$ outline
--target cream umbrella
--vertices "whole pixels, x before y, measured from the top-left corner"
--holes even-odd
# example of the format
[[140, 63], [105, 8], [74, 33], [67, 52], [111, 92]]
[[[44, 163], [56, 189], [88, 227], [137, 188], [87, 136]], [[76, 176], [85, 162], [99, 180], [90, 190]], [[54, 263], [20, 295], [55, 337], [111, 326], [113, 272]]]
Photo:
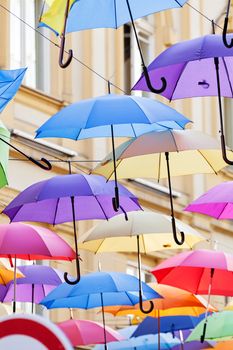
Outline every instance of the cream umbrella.
[[[115, 150], [116, 156], [116, 163], [118, 178], [154, 178], [159, 181], [162, 178], [168, 178], [171, 212], [171, 219], [174, 239], [176, 243], [182, 245], [185, 239], [183, 231], [180, 232], [181, 241], [177, 237], [174, 213], [171, 182], [171, 176], [179, 176], [202, 173], [216, 173], [227, 165], [222, 158], [219, 142], [210, 136], [198, 131], [190, 130], [169, 130], [158, 132], [150, 132], [128, 141], [122, 144]], [[108, 179], [111, 179], [113, 175], [113, 163], [112, 154], [110, 154], [91, 172], [104, 176]], [[233, 156], [233, 152], [228, 150], [228, 155]]]
[[[151, 306], [147, 310], [143, 307], [141, 287], [141, 253], [149, 253], [149, 252], [181, 248], [181, 246], [176, 244], [173, 239], [171, 227], [171, 218], [167, 216], [158, 213], [142, 211], [139, 215], [135, 212], [127, 213], [127, 220], [125, 220], [125, 215], [119, 215], [105, 222], [102, 222], [81, 236], [78, 242], [80, 249], [85, 249], [95, 253], [108, 252], [137, 252], [139, 276], [139, 282], [140, 310], [144, 313], [149, 313], [153, 310], [154, 306], [152, 302], [149, 302]], [[186, 235], [186, 240], [182, 248], [190, 249], [198, 242], [205, 240], [205, 238], [189, 226], [177, 220], [176, 225], [177, 229], [182, 230]]]

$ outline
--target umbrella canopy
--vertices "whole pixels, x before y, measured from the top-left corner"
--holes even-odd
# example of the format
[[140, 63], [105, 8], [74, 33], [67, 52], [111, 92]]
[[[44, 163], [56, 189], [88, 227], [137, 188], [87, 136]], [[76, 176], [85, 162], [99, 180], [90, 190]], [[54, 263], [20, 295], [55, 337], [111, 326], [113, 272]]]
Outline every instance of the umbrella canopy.
[[[73, 346], [87, 345], [94, 344], [101, 344], [105, 342], [104, 337], [103, 326], [99, 323], [87, 320], [79, 320], [71, 319], [63, 322], [57, 323], [57, 325], [65, 334], [70, 341]], [[125, 339], [121, 334], [114, 330], [109, 327], [106, 327], [106, 339], [107, 343], [115, 341], [121, 341]]]
[[[48, 266], [38, 265], [29, 265], [25, 266], [19, 266], [18, 269], [23, 275], [23, 278], [16, 279], [17, 288], [16, 291], [16, 301], [23, 302], [29, 302], [39, 304], [40, 301], [57, 286], [64, 282], [63, 272]], [[7, 284], [4, 296], [1, 300], [3, 302], [10, 302], [14, 300], [14, 290], [13, 281]]]
[[[225, 47], [221, 35], [208, 35], [197, 38], [181, 42], [171, 46], [159, 55], [148, 67], [148, 71], [152, 82], [163, 76], [167, 82], [167, 87], [161, 94], [170, 100], [204, 96], [214, 96], [218, 95], [218, 91], [216, 81], [216, 77], [214, 57], [219, 57], [219, 68], [221, 83], [221, 94], [225, 97], [233, 97], [231, 86], [232, 82], [231, 77], [233, 57], [233, 50]], [[143, 74], [138, 82], [134, 85], [133, 89], [138, 90], [149, 91]], [[232, 38], [232, 34], [227, 35], [228, 40]]]
[[166, 260], [153, 269], [152, 272], [158, 282], [187, 290], [188, 291], [195, 294], [208, 294], [210, 281], [212, 279], [212, 286], [211, 293], [214, 295], [218, 295], [233, 296], [233, 283], [231, 283], [233, 276], [232, 272], [233, 270], [233, 255], [218, 251], [212, 251], [202, 249], [204, 250], [198, 250], [181, 253]]
[[111, 126], [112, 124], [115, 137], [135, 137], [152, 130], [160, 131], [166, 129], [183, 129], [190, 121], [175, 110], [160, 102], [149, 98], [126, 95], [109, 94], [109, 95], [102, 96], [81, 101], [72, 104], [64, 108], [53, 116], [38, 129], [36, 133], [36, 138], [55, 137], [69, 138], [76, 140], [99, 137], [111, 137]]
[[21, 69], [11, 70], [0, 70], [0, 112], [4, 111], [3, 110], [9, 102], [14, 96], [18, 90], [21, 84], [27, 69], [28, 68], [19, 68]]
[[[9, 155], [9, 146], [4, 142], [0, 142], [0, 189], [8, 184], [7, 174], [7, 170]], [[10, 136], [10, 132], [8, 130], [1, 121], [0, 124], [0, 141], [3, 140], [9, 141]], [[0, 83], [0, 92], [1, 90], [1, 81]], [[0, 102], [1, 100], [1, 94], [0, 96]], [[0, 105], [1, 107], [1, 102]]]
[[228, 350], [232, 348], [233, 346], [233, 340], [228, 340], [230, 341], [223, 341], [219, 342], [214, 346], [214, 350]]
[[46, 180], [31, 185], [22, 192], [2, 211], [10, 218], [12, 222], [25, 221], [46, 222], [54, 225], [57, 224], [72, 221], [73, 219], [71, 198], [74, 198], [75, 220], [108, 219], [120, 213], [141, 209], [135, 196], [121, 185], [119, 186], [121, 201], [121, 207], [118, 212], [115, 212], [112, 206], [112, 198], [114, 194], [114, 182], [106, 183], [105, 179], [101, 176], [86, 175], [80, 174], [68, 175], [56, 176]]
[[[155, 309], [148, 315], [152, 317], [157, 317], [181, 315], [197, 316], [204, 312], [207, 306], [207, 301], [202, 297], [191, 293], [184, 290], [167, 285], [152, 283], [148, 285], [152, 288], [164, 298], [162, 299], [157, 299], [153, 300], [155, 307]], [[139, 309], [139, 304], [131, 307], [127, 306], [123, 306], [107, 307], [104, 308], [105, 312], [111, 313], [116, 316], [122, 316], [131, 314], [140, 317], [146, 317]], [[209, 307], [209, 311], [217, 311], [213, 306]], [[147, 302], [145, 300], [144, 304], [147, 306]]]
[[[70, 0], [70, 10], [67, 22], [66, 32], [73, 32], [87, 29], [102, 28], [117, 28], [126, 23], [131, 21], [128, 10], [126, 0], [112, 0], [109, 2], [105, 0], [101, 0], [97, 6], [97, 3], [90, 0]], [[142, 5], [140, 0], [133, 1], [129, 1], [134, 20], [135, 19], [170, 8], [177, 8], [182, 7], [187, 0], [179, 0], [179, 2], [175, 0], [158, 1], [148, 0]], [[51, 6], [42, 16], [40, 20], [40, 25], [48, 27], [60, 35], [63, 29], [64, 15], [66, 2], [62, 0], [54, 0]], [[99, 14], [97, 16], [93, 14]]]
[[[113, 342], [109, 344], [108, 345], [108, 350], [152, 350], [157, 349], [158, 345], [158, 336], [156, 335], [144, 335], [146, 336], [142, 336], [135, 338], [131, 338], [127, 340], [118, 342]], [[170, 349], [176, 344], [179, 344], [180, 342], [178, 338], [174, 337], [170, 334], [161, 333], [160, 336], [160, 340], [161, 350]], [[94, 347], [94, 350], [103, 350], [103, 346], [99, 345], [98, 345]]]
[[[223, 311], [212, 315], [208, 317], [208, 324], [206, 328], [205, 338], [208, 340], [225, 340], [232, 339], [233, 335], [233, 312], [231, 311]], [[201, 334], [202, 336], [204, 322], [202, 321], [192, 332], [191, 334], [186, 341], [200, 340]]]
[[[217, 140], [210, 136], [201, 132], [193, 130], [168, 130], [160, 132], [150, 132], [142, 135], [137, 138], [132, 139], [120, 145], [116, 150], [116, 162], [118, 178], [133, 178], [137, 177], [148, 178], [154, 178], [157, 180], [168, 177], [166, 162], [166, 152], [169, 152], [170, 176], [180, 176], [201, 173], [216, 173], [227, 165], [221, 157], [220, 145]], [[105, 176], [108, 180], [112, 178], [113, 170], [113, 163], [112, 154], [109, 154], [93, 171], [93, 173]], [[230, 150], [228, 154], [233, 154]]]
[[15, 258], [27, 260], [42, 260], [46, 259], [61, 260], [72, 260], [76, 258], [76, 254], [73, 250], [62, 238], [52, 231], [46, 228], [22, 223], [12, 223], [10, 224], [0, 224], [0, 257], [11, 258], [11, 259]]
[[232, 193], [233, 187], [233, 181], [225, 182], [218, 185], [211, 189], [201, 196], [194, 201], [185, 208], [186, 211], [199, 213], [213, 217], [217, 219], [233, 219], [233, 210], [232, 212], [233, 204], [233, 197]]
[[[119, 215], [107, 221], [102, 222], [92, 228], [78, 239], [80, 249], [85, 249], [97, 253], [118, 251], [119, 252], [137, 252], [137, 236], [139, 236], [140, 252], [147, 254], [149, 252], [181, 248], [173, 241], [171, 226], [171, 219], [169, 216], [147, 211], [128, 212], [128, 221], [124, 220], [123, 216]], [[184, 232], [186, 236], [186, 240], [182, 247], [184, 249], [189, 249], [199, 242], [200, 242], [206, 239], [191, 227], [178, 220], [176, 222], [177, 229]]]
[[105, 179], [99, 176], [77, 174], [73, 175], [67, 175], [57, 176], [34, 184], [30, 186], [22, 192], [5, 208], [3, 212], [10, 217], [11, 221], [29, 221], [44, 222], [54, 224], [69, 222], [73, 222], [76, 257], [76, 264], [77, 276], [76, 280], [70, 281], [67, 277], [67, 273], [65, 273], [65, 280], [67, 283], [74, 284], [80, 280], [80, 269], [78, 257], [78, 250], [76, 226], [76, 220], [80, 220], [107, 219], [123, 212], [126, 216], [126, 212], [141, 209], [137, 199], [134, 195], [121, 185], [119, 187], [119, 194], [121, 198], [121, 202], [118, 210], [114, 209], [113, 203], [113, 199], [115, 188], [113, 182], [106, 184]]
[[[0, 285], [5, 285], [9, 282], [14, 279], [14, 275], [15, 276], [18, 278], [20, 278], [24, 276], [17, 270], [10, 268], [6, 267], [4, 263], [0, 260]], [[0, 295], [2, 295], [2, 291], [4, 290], [4, 286], [3, 286], [1, 287], [0, 288]]]
[[132, 337], [136, 337], [148, 334], [157, 334], [160, 332], [172, 332], [174, 335], [174, 331], [178, 330], [191, 329], [193, 328], [203, 319], [204, 315], [200, 315], [199, 317], [185, 316], [171, 316], [161, 317], [160, 320], [160, 328], [159, 330], [158, 323], [154, 318], [149, 316], [145, 318], [132, 335]]
[[[223, 112], [221, 96], [229, 97], [233, 97], [232, 82], [232, 78], [233, 50], [226, 46], [226, 42], [231, 42], [231, 48], [233, 42], [232, 35], [225, 35], [223, 41], [221, 35], [207, 35], [202, 37], [176, 44], [166, 50], [160, 55], [149, 65], [148, 69], [135, 85], [133, 89], [148, 90], [148, 75], [152, 82], [156, 78], [161, 77], [167, 81], [166, 87], [161, 90], [161, 93], [170, 100], [181, 98], [201, 96], [218, 96], [221, 142], [222, 152], [223, 158], [229, 165], [233, 165], [233, 161], [227, 157], [225, 141]], [[228, 13], [230, 6], [230, 0], [228, 3]], [[213, 34], [215, 34], [215, 29], [213, 24]], [[226, 25], [224, 29], [226, 34]]]
[[[78, 284], [74, 286], [64, 283], [55, 289], [41, 301], [41, 304], [49, 308], [78, 308], [87, 309], [99, 307], [109, 305], [132, 305], [137, 304], [139, 300], [138, 291], [138, 280], [136, 277], [122, 273], [112, 272], [97, 272], [84, 275]], [[162, 297], [146, 284], [142, 282], [143, 298], [144, 300], [156, 298], [160, 298]]]

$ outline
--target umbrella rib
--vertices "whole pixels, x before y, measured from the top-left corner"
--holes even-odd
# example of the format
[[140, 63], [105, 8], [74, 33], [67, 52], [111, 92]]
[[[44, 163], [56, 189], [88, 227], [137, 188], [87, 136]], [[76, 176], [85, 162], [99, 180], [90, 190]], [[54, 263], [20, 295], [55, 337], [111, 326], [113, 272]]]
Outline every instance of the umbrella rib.
[[117, 17], [116, 4], [116, 0], [114, 0], [114, 9], [115, 23], [115, 27], [117, 30]]
[[169, 130], [170, 133], [173, 139], [176, 149], [177, 152], [179, 152], [179, 150], [178, 146], [176, 142], [176, 140], [173, 133], [173, 130]]
[[217, 176], [217, 172], [216, 171], [208, 160], [200, 150], [199, 149], [197, 150], [205, 160], [210, 167], [214, 172]]
[[[15, 82], [19, 79], [22, 74], [25, 74], [25, 68], [13, 81], [12, 80], [10, 84], [1, 94], [1, 95], [5, 93]], [[8, 100], [9, 101], [11, 98], [8, 99]]]
[[99, 206], [101, 209], [104, 215], [106, 220], [108, 220], [108, 218], [103, 208], [96, 195], [94, 195], [94, 197], [99, 205]]
[[56, 204], [55, 212], [54, 213], [53, 226], [55, 225], [57, 213], [59, 201], [60, 201], [60, 197], [59, 197]]
[[[123, 160], [124, 159], [116, 159], [116, 162], [119, 164], [116, 164], [116, 169], [117, 169], [119, 165], [120, 165]], [[107, 181], [111, 178], [114, 173], [114, 168], [110, 173], [107, 179]], [[111, 161], [112, 162], [113, 162], [112, 158]]]
[[176, 82], [170, 98], [169, 99], [170, 103], [172, 101], [173, 97], [174, 94], [178, 84], [184, 71], [186, 68], [189, 62], [186, 62], [183, 67], [179, 76], [179, 77]]
[[230, 88], [232, 97], [233, 97], [233, 90], [230, 78], [228, 69], [226, 63], [225, 59], [223, 56], [222, 59], [223, 63], [226, 73]]
[[138, 137], [137, 136], [135, 132], [135, 130], [132, 122], [131, 125], [134, 135], [134, 137]]

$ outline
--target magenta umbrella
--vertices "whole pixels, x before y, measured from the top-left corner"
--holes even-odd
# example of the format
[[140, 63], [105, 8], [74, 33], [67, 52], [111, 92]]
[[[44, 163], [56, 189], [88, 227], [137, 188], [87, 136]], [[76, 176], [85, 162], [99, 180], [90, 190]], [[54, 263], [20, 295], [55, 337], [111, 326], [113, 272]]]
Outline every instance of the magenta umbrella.
[[66, 282], [70, 284], [75, 284], [79, 282], [80, 278], [80, 269], [78, 255], [78, 250], [76, 226], [76, 220], [81, 220], [108, 219], [118, 214], [124, 213], [126, 218], [129, 211], [141, 210], [138, 200], [134, 195], [123, 186], [119, 184], [119, 195], [121, 199], [119, 209], [115, 211], [112, 204], [115, 192], [115, 183], [111, 181], [107, 183], [104, 177], [95, 175], [71, 174], [67, 175], [55, 176], [49, 179], [31, 185], [18, 195], [3, 211], [13, 222], [24, 221], [46, 222], [54, 225], [66, 222], [73, 222], [74, 237], [75, 241], [76, 261], [77, 278], [71, 281], [67, 278], [67, 271], [64, 276]]
[[186, 211], [199, 213], [213, 217], [217, 219], [233, 219], [233, 181], [224, 182], [216, 186], [205, 193], [190, 204], [184, 209]]
[[216, 295], [233, 296], [233, 255], [218, 251], [202, 250], [195, 250], [181, 253], [166, 260], [160, 264], [151, 271], [159, 283], [166, 284], [192, 292], [193, 294], [208, 295], [208, 305], [206, 311], [206, 316], [205, 327], [204, 327], [202, 340], [204, 341], [207, 320], [208, 308], [211, 294]]
[[[102, 344], [111, 342], [116, 341], [121, 341], [126, 339], [122, 335], [109, 327], [105, 326], [105, 333], [103, 326], [96, 322], [85, 320], [79, 320], [71, 319], [57, 324], [57, 326], [63, 331], [74, 347], [85, 345], [96, 344]], [[106, 336], [106, 341], [105, 339]]]
[[16, 259], [31, 260], [66, 260], [71, 261], [76, 258], [76, 255], [72, 248], [59, 236], [52, 231], [46, 228], [20, 223], [13, 223], [9, 224], [0, 224], [0, 257], [10, 258], [11, 262], [14, 258], [14, 293], [13, 310], [15, 313], [16, 307]]

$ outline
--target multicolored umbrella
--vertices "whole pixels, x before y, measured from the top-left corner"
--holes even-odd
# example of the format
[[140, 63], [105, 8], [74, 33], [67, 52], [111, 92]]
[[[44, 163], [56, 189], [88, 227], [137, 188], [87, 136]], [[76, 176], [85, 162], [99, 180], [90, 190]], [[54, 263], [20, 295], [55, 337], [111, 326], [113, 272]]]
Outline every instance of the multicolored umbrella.
[[186, 211], [199, 213], [213, 217], [217, 219], [233, 219], [233, 194], [232, 196], [233, 190], [233, 181], [224, 182], [216, 186], [205, 193], [190, 204], [184, 209]]
[[143, 70], [147, 78], [148, 84], [153, 92], [159, 93], [166, 88], [166, 83], [165, 79], [162, 79], [162, 87], [159, 89], [154, 88], [151, 83], [148, 75], [135, 25], [134, 20], [141, 17], [170, 8], [181, 8], [187, 0], [172, 0], [160, 1], [148, 0], [143, 3], [139, 0], [116, 0], [108, 1], [104, 0], [97, 2], [90, 0], [80, 0], [76, 1], [66, 0], [66, 4], [61, 0], [55, 0], [47, 12], [42, 15], [40, 19], [40, 25], [48, 27], [59, 34], [61, 38], [61, 42], [59, 60], [60, 67], [65, 68], [71, 63], [73, 55], [72, 50], [69, 50], [67, 62], [63, 62], [63, 58], [65, 45], [65, 34], [68, 33], [87, 29], [102, 28], [117, 28], [128, 22], [131, 22], [136, 40], [141, 59]]
[[[162, 91], [162, 95], [171, 100], [190, 97], [213, 96], [218, 96], [220, 127], [222, 152], [223, 158], [227, 164], [232, 165], [233, 161], [228, 159], [226, 150], [224, 130], [223, 111], [221, 97], [233, 97], [232, 82], [232, 76], [233, 50], [231, 50], [224, 45], [221, 35], [215, 35], [213, 34], [178, 43], [170, 47], [158, 56], [148, 67], [148, 71], [151, 81], [155, 81], [160, 77], [165, 77], [167, 83], [166, 88]], [[147, 85], [147, 78], [143, 74], [139, 80], [133, 88], [137, 90], [150, 91]], [[232, 33], [225, 36], [227, 41], [232, 40]]]
[[[218, 142], [213, 138], [205, 134], [198, 131], [188, 130], [169, 130], [160, 132], [150, 132], [142, 135], [137, 138], [128, 141], [119, 146], [116, 150], [116, 155], [115, 159], [118, 178], [135, 178], [139, 177], [146, 178], [153, 178], [160, 179], [166, 177], [168, 178], [169, 191], [173, 234], [175, 242], [179, 245], [183, 245], [185, 238], [184, 233], [180, 231], [180, 240], [177, 236], [173, 205], [173, 200], [171, 182], [171, 176], [176, 176], [201, 173], [216, 173], [221, 169], [227, 165], [221, 156], [221, 152], [218, 150], [220, 146]], [[93, 173], [104, 176], [109, 180], [114, 172], [114, 160], [111, 153], [103, 160], [101, 164], [94, 169]]]
[[27, 265], [25, 266], [18, 266], [18, 270], [22, 273], [24, 277], [16, 279], [17, 289], [15, 291], [13, 282], [9, 282], [6, 287], [4, 295], [1, 299], [2, 302], [17, 302], [30, 302], [32, 305], [32, 314], [34, 303], [39, 304], [42, 299], [48, 294], [57, 286], [64, 282], [63, 272], [48, 266], [38, 265]]
[[[176, 287], [181, 288], [196, 294], [201, 294], [208, 295], [208, 306], [211, 294], [216, 295], [233, 296], [233, 289], [232, 285], [233, 277], [233, 255], [218, 251], [200, 250], [195, 250], [197, 251], [185, 252], [177, 255], [166, 260], [153, 269], [152, 272], [159, 283], [167, 284]], [[205, 320], [202, 339], [203, 342], [205, 338], [205, 331], [208, 319], [206, 318]], [[207, 317], [208, 307], [206, 309], [206, 315]]]
[[[206, 328], [205, 338], [208, 340], [217, 340], [215, 341], [224, 340], [228, 340], [233, 338], [233, 312], [231, 311], [223, 311], [212, 315], [208, 317], [208, 324]], [[187, 342], [201, 339], [203, 331], [203, 327], [205, 324], [205, 320], [201, 321], [203, 322], [200, 322], [190, 335], [187, 340]]]
[[[122, 341], [125, 339], [121, 334], [107, 326], [105, 328], [105, 333], [103, 332], [103, 326], [99, 323], [87, 320], [83, 320], [69, 319], [71, 320], [64, 321], [56, 324], [65, 334], [71, 343], [74, 347], [93, 344], [100, 344], [114, 342], [118, 341]], [[106, 339], [104, 339], [104, 334], [106, 335]]]
[[141, 209], [137, 199], [134, 195], [121, 185], [119, 187], [121, 199], [121, 205], [118, 212], [115, 212], [112, 206], [112, 198], [114, 194], [114, 183], [110, 182], [106, 184], [105, 178], [99, 176], [75, 174], [71, 175], [56, 176], [48, 180], [41, 181], [30, 186], [22, 192], [5, 208], [3, 212], [8, 215], [12, 222], [25, 221], [46, 222], [54, 225], [60, 223], [69, 222], [73, 222], [75, 244], [77, 277], [75, 280], [69, 281], [66, 272], [64, 277], [66, 282], [72, 284], [76, 284], [80, 279], [80, 269], [78, 255], [78, 251], [76, 227], [76, 220], [106, 219], [123, 212], [126, 216], [126, 212]]
[[37, 138], [50, 137], [59, 137], [77, 140], [96, 137], [111, 137], [114, 163], [115, 196], [113, 203], [116, 210], [119, 208], [119, 201], [118, 186], [115, 159], [115, 145], [114, 137], [133, 137], [141, 135], [145, 132], [153, 130], [158, 131], [169, 129], [183, 129], [189, 120], [173, 109], [157, 101], [147, 98], [123, 95], [108, 94], [108, 95], [77, 102], [66, 107], [53, 116], [38, 129], [36, 136]]
[[[111, 305], [133, 305], [139, 303], [139, 297], [138, 280], [136, 277], [122, 273], [112, 272], [99, 272], [95, 273], [91, 273], [82, 277], [81, 281], [76, 285], [72, 285], [64, 283], [55, 289], [41, 301], [41, 304], [45, 306], [49, 309], [54, 308], [76, 308], [89, 309], [98, 307], [102, 308], [103, 325], [105, 330], [104, 306]], [[145, 300], [162, 297], [152, 289], [149, 286], [142, 282], [142, 292], [143, 290], [142, 298]], [[107, 348], [105, 342], [105, 350]], [[106, 339], [106, 334], [103, 338]]]

